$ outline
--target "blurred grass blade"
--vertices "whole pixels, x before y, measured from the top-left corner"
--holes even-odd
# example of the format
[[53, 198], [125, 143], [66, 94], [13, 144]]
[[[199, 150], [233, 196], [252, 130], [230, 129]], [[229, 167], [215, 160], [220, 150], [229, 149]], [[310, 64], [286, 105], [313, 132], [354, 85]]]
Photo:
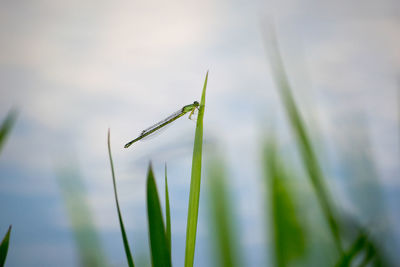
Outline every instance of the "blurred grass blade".
[[[338, 267], [342, 267], [353, 266], [352, 261], [354, 260], [358, 262], [356, 265], [360, 267], [369, 265], [371, 263], [372, 266], [391, 266], [385, 256], [381, 252], [378, 248], [380, 247], [366, 232], [366, 230], [362, 226], [358, 225], [356, 227], [358, 228], [360, 233], [358, 237], [353, 244], [344, 255], [340, 258], [339, 262], [334, 266]], [[356, 259], [361, 254], [362, 260], [360, 263], [360, 259]]]
[[0, 127], [0, 152], [11, 129], [15, 122], [17, 116], [17, 112], [14, 110], [10, 110]]
[[224, 164], [219, 159], [213, 159], [211, 165], [207, 182], [208, 187], [207, 188], [210, 195], [209, 204], [211, 212], [211, 218], [215, 229], [216, 245], [216, 254], [220, 261], [216, 266], [227, 267], [241, 266], [241, 259], [238, 248], [236, 247], [239, 243], [235, 235], [232, 214], [232, 206], [227, 193], [226, 175], [225, 174]]
[[367, 237], [365, 234], [361, 234], [356, 240], [344, 256], [341, 257], [339, 261], [335, 266], [339, 267], [344, 267], [351, 266], [351, 262], [357, 255], [361, 253], [363, 249], [365, 249], [367, 242]]
[[208, 76], [208, 72], [207, 72], [203, 88], [196, 128], [194, 146], [192, 164], [192, 168], [190, 188], [189, 202], [187, 224], [186, 238], [185, 261], [185, 267], [192, 267], [194, 262], [195, 247], [196, 239], [197, 226], [198, 216], [199, 202], [201, 179], [202, 154], [203, 132], [203, 120], [205, 105], [205, 98]]
[[149, 231], [152, 261], [152, 266], [157, 267], [165, 267], [172, 266], [171, 259], [170, 248], [167, 240], [159, 198], [152, 168], [150, 163], [147, 178], [147, 211], [148, 215]]
[[387, 266], [378, 253], [377, 249], [376, 248], [372, 243], [368, 243], [366, 249], [366, 251], [365, 256], [363, 260], [359, 265], [359, 267], [370, 266], [381, 266], [379, 267]]
[[337, 248], [340, 253], [343, 253], [343, 250], [338, 223], [325, 185], [322, 172], [313, 149], [311, 141], [292, 95], [291, 90], [283, 64], [275, 35], [272, 28], [269, 35], [271, 41], [268, 52], [270, 59], [271, 67], [273, 74], [276, 83], [290, 124], [293, 132], [294, 132], [299, 150], [301, 154], [301, 159], [307, 172], [315, 191], [325, 217], [327, 220]]
[[[6, 117], [0, 126], [0, 153], [1, 151], [3, 146], [8, 136], [11, 129], [14, 124], [16, 119], [17, 113], [15, 110], [11, 110], [7, 115]], [[0, 267], [4, 266], [8, 251], [9, 242], [10, 234], [12, 228], [11, 225], [10, 226], [0, 245]]]
[[11, 233], [12, 226], [10, 225], [8, 230], [2, 241], [0, 245], [0, 267], [3, 267], [5, 263], [7, 255], [9, 245], [10, 231]]
[[293, 261], [302, 257], [305, 253], [305, 239], [304, 228], [299, 217], [296, 213], [295, 206], [295, 201], [292, 197], [295, 195], [288, 185], [288, 179], [284, 167], [280, 164], [278, 155], [277, 157], [275, 143], [271, 140], [266, 146], [264, 155], [265, 177], [265, 184], [270, 196], [270, 201], [267, 200], [267, 204], [271, 205], [271, 213], [272, 225], [275, 260], [274, 266], [282, 267], [287, 266]]
[[69, 167], [60, 170], [57, 178], [68, 214], [74, 235], [81, 266], [94, 266], [98, 267], [103, 266], [108, 266], [104, 251], [101, 246], [101, 241], [92, 216], [87, 199], [85, 198], [86, 194], [85, 186], [81, 177], [76, 169]]
[[108, 143], [108, 151], [111, 169], [112, 175], [113, 185], [114, 189], [114, 193], [117, 209], [119, 220], [120, 227], [123, 240], [124, 247], [127, 259], [128, 265], [129, 267], [133, 267], [134, 263], [132, 255], [127, 238], [120, 210], [117, 193], [115, 175], [113, 162], [111, 153], [110, 136], [110, 128], [108, 131], [108, 139], [107, 137]]
[[169, 194], [168, 190], [167, 173], [167, 164], [165, 164], [165, 196], [166, 214], [166, 233], [167, 243], [169, 247], [170, 252], [171, 254], [171, 230], [170, 211]]

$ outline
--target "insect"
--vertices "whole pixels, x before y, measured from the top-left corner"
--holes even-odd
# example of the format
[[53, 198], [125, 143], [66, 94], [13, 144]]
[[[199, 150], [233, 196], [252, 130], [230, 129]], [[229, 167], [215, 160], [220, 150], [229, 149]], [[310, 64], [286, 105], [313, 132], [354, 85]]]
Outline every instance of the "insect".
[[199, 110], [199, 102], [195, 101], [194, 100], [193, 104], [186, 105], [177, 111], [166, 118], [157, 123], [142, 131], [138, 137], [127, 143], [124, 147], [127, 148], [136, 142], [156, 132], [165, 126], [171, 123], [186, 114], [190, 112], [189, 116], [189, 120], [194, 113], [196, 109]]

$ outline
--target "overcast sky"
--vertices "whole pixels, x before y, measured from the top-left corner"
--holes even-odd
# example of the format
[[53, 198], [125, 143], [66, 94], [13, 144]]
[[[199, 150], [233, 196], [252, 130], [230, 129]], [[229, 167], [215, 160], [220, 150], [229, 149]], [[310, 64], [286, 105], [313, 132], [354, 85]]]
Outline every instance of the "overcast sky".
[[[0, 224], [3, 233], [11, 222], [14, 227], [8, 262], [12, 266], [70, 266], [76, 263], [76, 254], [56, 177], [56, 170], [66, 165], [78, 166], [87, 188], [87, 196], [111, 262], [116, 266], [124, 266], [124, 254], [119, 232], [106, 149], [106, 131], [110, 127], [122, 208], [132, 243], [147, 242], [145, 207], [145, 177], [148, 159], [153, 160], [158, 182], [161, 187], [164, 161], [169, 165], [173, 224], [174, 260], [176, 267], [182, 263], [183, 257], [194, 123], [183, 117], [158, 136], [126, 150], [122, 146], [142, 130], [185, 105], [199, 99], [206, 72], [210, 71], [205, 118], [205, 140], [215, 143], [224, 151], [233, 181], [244, 247], [248, 250], [262, 251], [265, 241], [260, 234], [263, 230], [259, 184], [260, 131], [274, 124], [282, 124], [283, 116], [269, 68], [262, 31], [265, 21], [273, 21], [291, 83], [308, 122], [320, 132], [328, 162], [337, 168], [339, 154], [352, 151], [352, 139], [364, 133], [371, 142], [370, 156], [374, 159], [392, 212], [398, 212], [399, 172], [399, 98], [400, 38], [400, 1], [304, 1], [296, 0], [274, 1], [163, 1], [1, 1], [0, 6], [0, 113], [3, 117], [14, 106], [20, 111], [17, 122], [0, 158], [0, 207], [3, 213]], [[207, 264], [200, 257], [211, 253], [207, 247], [206, 204], [202, 198], [196, 261], [201, 267]], [[258, 266], [266, 258], [249, 254], [246, 259], [250, 266]]]

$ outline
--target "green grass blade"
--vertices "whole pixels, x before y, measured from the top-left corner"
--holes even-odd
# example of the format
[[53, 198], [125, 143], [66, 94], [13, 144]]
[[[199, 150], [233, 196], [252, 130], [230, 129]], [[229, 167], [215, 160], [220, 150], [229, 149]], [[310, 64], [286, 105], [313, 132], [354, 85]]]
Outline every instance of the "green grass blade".
[[338, 267], [342, 267], [351, 266], [351, 262], [365, 247], [367, 243], [367, 236], [363, 234], [361, 234], [356, 240], [344, 256], [341, 257], [339, 261], [336, 265]]
[[134, 267], [134, 263], [133, 259], [129, 245], [126, 234], [125, 229], [122, 218], [119, 205], [117, 193], [115, 175], [113, 162], [111, 153], [110, 136], [110, 130], [108, 130], [108, 136], [107, 140], [108, 146], [108, 151], [111, 169], [113, 184], [114, 189], [114, 193], [117, 209], [122, 237], [128, 264], [129, 267]]
[[343, 248], [340, 236], [340, 231], [339, 227], [328, 192], [325, 185], [323, 175], [312, 146], [311, 140], [308, 134], [304, 123], [293, 97], [286, 73], [283, 65], [275, 35], [271, 32], [271, 43], [269, 51], [271, 67], [285, 110], [294, 135], [295, 134], [298, 147], [301, 155], [301, 159], [307, 172], [315, 191], [325, 217], [327, 221], [337, 248], [340, 253], [343, 253]]
[[11, 110], [7, 115], [0, 127], [0, 152], [11, 129], [15, 122], [17, 116], [17, 112], [15, 110]]
[[[353, 223], [357, 223], [355, 225], [359, 232], [357, 239], [353, 243], [353, 244], [344, 254], [339, 260], [335, 266], [340, 267], [355, 266], [351, 261], [358, 262], [357, 266], [392, 266], [393, 264], [381, 250], [379, 244], [368, 235], [367, 230], [356, 222], [354, 220]], [[359, 254], [362, 260], [360, 263], [360, 259]], [[357, 256], [359, 258], [356, 260]]]
[[7, 255], [9, 244], [10, 233], [12, 228], [12, 226], [10, 225], [8, 230], [2, 241], [0, 245], [0, 266], [3, 267], [5, 263]]
[[232, 207], [227, 190], [226, 175], [224, 165], [220, 159], [213, 159], [209, 171], [207, 182], [207, 188], [210, 195], [209, 201], [209, 207], [211, 211], [211, 218], [215, 232], [216, 250], [217, 257], [219, 261], [215, 266], [228, 267], [241, 266], [241, 257], [237, 247], [238, 241], [234, 231], [234, 221], [232, 217]]
[[195, 136], [193, 155], [192, 164], [192, 168], [190, 189], [189, 202], [187, 224], [186, 239], [185, 262], [185, 267], [192, 267], [194, 262], [195, 247], [196, 239], [197, 226], [198, 216], [199, 202], [201, 179], [202, 154], [203, 134], [203, 120], [205, 105], [205, 98], [208, 76], [208, 72], [207, 72], [203, 88], [201, 100], [197, 122]]
[[149, 230], [150, 242], [151, 249], [152, 263], [154, 267], [165, 267], [172, 266], [171, 259], [170, 248], [168, 244], [163, 219], [159, 198], [152, 168], [151, 163], [148, 170], [147, 181], [147, 202]]
[[276, 152], [275, 143], [271, 140], [267, 145], [265, 149], [264, 159], [265, 173], [265, 184], [270, 196], [269, 201], [266, 199], [267, 204], [271, 205], [271, 224], [272, 226], [275, 260], [274, 266], [282, 267], [287, 266], [294, 260], [301, 258], [305, 253], [305, 231], [300, 219], [295, 209], [295, 200], [293, 199], [294, 193], [288, 185], [288, 177], [284, 168], [280, 163]]
[[389, 266], [384, 258], [383, 259], [373, 243], [368, 243], [367, 247], [366, 248], [366, 254], [362, 262], [358, 265], [359, 267], [370, 266], [378, 266], [380, 267]]
[[167, 166], [165, 163], [165, 196], [166, 214], [166, 236], [168, 245], [171, 253], [171, 226], [170, 211], [169, 194], [168, 190], [167, 173]]

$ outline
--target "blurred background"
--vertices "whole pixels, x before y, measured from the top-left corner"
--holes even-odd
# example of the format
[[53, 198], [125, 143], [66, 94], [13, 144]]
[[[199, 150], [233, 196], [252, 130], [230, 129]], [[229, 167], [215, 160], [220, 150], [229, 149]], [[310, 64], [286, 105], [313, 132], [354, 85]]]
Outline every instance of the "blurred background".
[[[273, 133], [281, 159], [295, 177], [290, 187], [297, 192], [296, 208], [311, 232], [325, 227], [317, 201], [307, 196], [312, 192], [296, 151], [295, 139], [288, 125], [271, 70], [265, 31], [267, 24], [274, 26], [285, 68], [294, 97], [314, 145], [333, 202], [340, 213], [349, 215], [380, 239], [379, 246], [390, 263], [399, 260], [400, 238], [400, 165], [399, 119], [400, 111], [400, 2], [395, 0], [373, 1], [256, 0], [248, 1], [74, 1], [0, 1], [0, 120], [12, 109], [19, 111], [14, 125], [0, 155], [0, 234], [5, 235], [8, 225], [13, 224], [6, 266], [76, 266], [82, 263], [82, 251], [91, 246], [105, 266], [127, 266], [115, 206], [106, 142], [107, 129], [111, 128], [111, 141], [122, 213], [137, 266], [150, 266], [145, 197], [145, 181], [148, 162], [152, 161], [160, 194], [163, 200], [164, 164], [168, 163], [168, 173], [172, 223], [172, 253], [174, 266], [183, 266], [191, 164], [195, 123], [185, 118], [180, 119], [156, 137], [124, 149], [123, 145], [135, 137], [144, 129], [185, 105], [199, 99], [207, 69], [209, 74], [204, 123], [204, 160], [195, 266], [210, 266], [214, 264], [213, 233], [211, 223], [213, 201], [207, 186], [210, 146], [222, 158], [236, 236], [243, 266], [274, 266], [265, 187], [263, 183], [263, 156], [265, 138]], [[305, 254], [306, 261], [315, 266], [332, 257], [328, 241], [325, 252]], [[316, 240], [330, 240], [330, 233], [322, 229]], [[78, 232], [82, 225], [91, 230]], [[319, 244], [310, 238], [308, 244]]]

